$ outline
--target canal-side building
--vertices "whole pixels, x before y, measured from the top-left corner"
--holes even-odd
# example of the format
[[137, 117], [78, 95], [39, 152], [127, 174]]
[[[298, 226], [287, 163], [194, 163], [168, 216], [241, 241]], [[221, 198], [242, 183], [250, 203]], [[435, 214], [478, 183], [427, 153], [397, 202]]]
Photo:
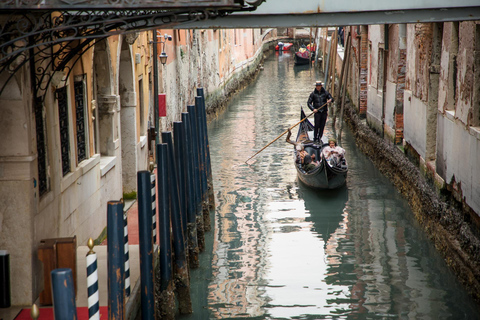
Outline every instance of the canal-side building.
[[[100, 239], [106, 227], [107, 201], [136, 196], [136, 171], [149, 169], [153, 158], [152, 145], [155, 124], [153, 43], [154, 31], [144, 31], [110, 36], [92, 41], [86, 47], [81, 40], [69, 43], [70, 48], [63, 52], [56, 46], [51, 47], [56, 65], [64, 59], [65, 65], [62, 71], [53, 72], [50, 58], [37, 59], [24, 64], [14, 73], [8, 72], [24, 62], [18, 59], [0, 73], [0, 137], [0, 250], [7, 250], [10, 255], [11, 305], [30, 305], [44, 289], [43, 280], [43, 265], [38, 258], [38, 247], [42, 239], [76, 237], [76, 246], [86, 245], [88, 238]], [[181, 112], [186, 112], [186, 106], [195, 102], [196, 88], [203, 87], [207, 96], [217, 102], [249, 73], [253, 74], [263, 56], [263, 46], [276, 37], [276, 29], [232, 29], [228, 30], [155, 30], [155, 35], [171, 35], [171, 41], [157, 41], [158, 53], [164, 52], [169, 56], [165, 64], [158, 63], [158, 92], [166, 96], [166, 115], [161, 117], [159, 131], [170, 130], [172, 122], [181, 120]], [[75, 51], [79, 46], [85, 49]]]
[[[478, 232], [480, 223], [480, 21], [459, 21], [455, 22], [378, 25], [346, 27], [346, 35], [351, 34], [351, 55], [346, 64], [348, 71], [348, 99], [355, 113], [355, 133], [360, 139], [359, 144], [385, 175], [389, 177], [410, 203], [417, 218], [462, 283], [466, 285], [467, 290], [478, 300], [479, 275], [478, 270], [480, 242]], [[337, 64], [339, 76], [342, 64]], [[370, 131], [375, 132], [376, 139], [372, 138]], [[372, 130], [364, 131], [363, 126]]]
[[405, 151], [436, 183], [438, 187], [448, 189], [457, 200], [467, 207], [472, 219], [480, 225], [480, 53], [480, 23], [476, 21], [457, 22], [379, 25], [351, 27], [353, 49], [349, 86], [353, 103], [357, 106], [359, 114], [365, 117], [368, 125], [387, 140], [405, 147]]

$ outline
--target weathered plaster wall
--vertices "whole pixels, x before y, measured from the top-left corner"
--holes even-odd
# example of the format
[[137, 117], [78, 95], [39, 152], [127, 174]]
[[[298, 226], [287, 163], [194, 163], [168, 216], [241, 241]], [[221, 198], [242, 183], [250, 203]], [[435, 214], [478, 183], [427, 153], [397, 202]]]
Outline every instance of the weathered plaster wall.
[[[386, 87], [384, 113], [384, 122], [386, 127], [392, 130], [389, 135], [389, 139], [392, 141], [394, 140], [395, 134], [393, 130], [396, 126], [396, 117], [395, 112], [396, 98], [397, 86], [396, 82], [393, 82], [387, 79]], [[396, 65], [395, 68], [396, 70]]]
[[422, 101], [412, 94], [411, 90], [405, 90], [404, 97], [404, 140], [408, 143], [419, 153], [422, 158], [425, 158], [426, 134], [426, 106]]
[[457, 59], [458, 68], [457, 79], [457, 87], [456, 98], [455, 115], [464, 125], [468, 125], [468, 118], [471, 111], [474, 83], [475, 33], [476, 22], [472, 21], [462, 22], [459, 25], [459, 45]]
[[[11, 304], [31, 303], [34, 295], [32, 284], [35, 280], [31, 271], [35, 264], [32, 254], [34, 250], [33, 216], [38, 195], [34, 192], [36, 181], [32, 179], [36, 172], [36, 156], [33, 151], [34, 145], [31, 139], [31, 126], [34, 120], [31, 116], [30, 106], [27, 102], [31, 99], [31, 91], [23, 89], [21, 85], [24, 81], [28, 81], [27, 70], [16, 75], [14, 80], [9, 83], [5, 90], [5, 94], [0, 97], [0, 154], [0, 250], [7, 250], [10, 256], [10, 286], [19, 290], [11, 290]], [[0, 79], [1, 84], [5, 81], [4, 74]]]

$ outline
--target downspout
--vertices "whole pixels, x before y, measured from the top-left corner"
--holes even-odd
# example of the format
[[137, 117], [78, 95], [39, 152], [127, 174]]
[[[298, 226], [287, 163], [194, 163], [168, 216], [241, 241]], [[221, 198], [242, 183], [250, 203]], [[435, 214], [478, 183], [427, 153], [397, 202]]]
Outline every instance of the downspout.
[[387, 81], [387, 75], [388, 65], [387, 61], [389, 46], [389, 24], [385, 24], [384, 27], [384, 47], [383, 68], [383, 76], [382, 109], [382, 114], [381, 118], [382, 124], [382, 138], [384, 137], [385, 127], [385, 119], [386, 95], [387, 85], [386, 87]]

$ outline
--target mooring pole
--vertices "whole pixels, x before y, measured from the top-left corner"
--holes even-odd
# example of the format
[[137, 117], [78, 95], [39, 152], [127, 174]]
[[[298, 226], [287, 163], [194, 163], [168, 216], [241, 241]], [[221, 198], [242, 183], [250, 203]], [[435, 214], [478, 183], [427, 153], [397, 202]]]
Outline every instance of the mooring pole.
[[154, 271], [153, 248], [151, 198], [151, 175], [149, 171], [138, 171], [137, 176], [138, 204], [139, 249], [140, 255], [141, 297], [141, 314], [143, 320], [155, 320], [154, 289]]
[[97, 262], [97, 254], [93, 251], [94, 243], [93, 239], [89, 237], [87, 244], [89, 251], [86, 256], [87, 282], [87, 289], [88, 295], [87, 304], [88, 308], [89, 320], [100, 320], [99, 303], [98, 279]]
[[107, 254], [108, 258], [107, 262], [108, 276], [108, 320], [123, 320], [125, 315], [125, 285], [124, 242], [123, 201], [109, 201], [107, 205]]
[[195, 208], [196, 216], [197, 232], [197, 236], [198, 244], [200, 252], [203, 252], [205, 249], [205, 243], [203, 211], [202, 207], [201, 186], [200, 170], [199, 161], [197, 131], [197, 124], [195, 113], [195, 107], [191, 105], [187, 107], [189, 115], [189, 123], [188, 127], [190, 132], [189, 136], [191, 137], [191, 146], [190, 144], [192, 159], [193, 157], [194, 172], [193, 179], [194, 177], [195, 197]]
[[186, 241], [187, 229], [187, 212], [186, 189], [186, 181], [185, 179], [186, 175], [185, 171], [187, 166], [186, 163], [186, 159], [187, 155], [185, 150], [184, 139], [184, 132], [183, 123], [178, 121], [173, 123], [174, 150], [174, 152], [176, 163], [178, 182], [180, 204], [182, 215], [182, 219], [183, 233]]
[[204, 229], [206, 233], [211, 229], [210, 226], [209, 212], [208, 195], [208, 191], [205, 160], [204, 143], [203, 128], [201, 112], [201, 101], [200, 97], [195, 97], [195, 113], [197, 121], [198, 152], [199, 153], [201, 186], [202, 210], [204, 221]]
[[68, 268], [60, 268], [51, 271], [51, 278], [53, 297], [53, 303], [54, 313], [55, 319], [70, 320], [77, 320], [77, 314], [74, 288], [73, 275], [72, 270]]
[[203, 197], [203, 206], [204, 226], [205, 232], [211, 231], [210, 214], [210, 209], [208, 187], [208, 174], [206, 141], [206, 134], [207, 136], [206, 127], [206, 123], [204, 120], [204, 104], [203, 100], [201, 96], [195, 96], [197, 117], [199, 125], [199, 135], [201, 142], [201, 150], [203, 170], [202, 173]]
[[182, 217], [178, 191], [179, 192], [176, 175], [176, 169], [173, 149], [172, 136], [171, 132], [162, 132], [162, 141], [168, 144], [167, 153], [168, 173], [170, 189], [170, 199], [172, 206], [171, 214], [173, 234], [173, 238], [175, 257], [175, 278], [176, 290], [178, 295], [179, 309], [180, 313], [184, 314], [188, 314], [193, 312], [190, 294], [189, 271], [185, 248], [185, 243], [183, 233], [182, 221], [181, 220]]
[[203, 88], [197, 88], [197, 95], [202, 98], [202, 109], [203, 121], [205, 125], [204, 128], [205, 139], [206, 153], [206, 162], [207, 176], [208, 190], [209, 204], [211, 209], [215, 208], [215, 203], [213, 183], [213, 179], [211, 165], [210, 150], [209, 146], [208, 131], [208, 127], [206, 107], [204, 92]]
[[197, 236], [196, 218], [195, 209], [195, 193], [193, 173], [193, 160], [190, 155], [192, 154], [190, 150], [191, 140], [189, 121], [189, 113], [182, 113], [182, 118], [184, 133], [184, 139], [183, 144], [185, 148], [184, 154], [187, 155], [184, 162], [186, 175], [185, 178], [186, 186], [187, 218], [187, 242], [189, 262], [190, 268], [199, 268], [199, 252]]
[[123, 215], [124, 227], [124, 239], [125, 269], [125, 296], [128, 297], [130, 296], [130, 273], [129, 254], [128, 233], [128, 226], [127, 215], [125, 211]]
[[170, 203], [167, 156], [168, 146], [165, 142], [156, 146], [157, 162], [157, 181], [159, 193], [158, 197], [159, 209], [159, 222], [158, 229], [160, 245], [159, 262], [160, 266], [159, 271], [156, 282], [161, 284], [156, 286], [159, 306], [157, 309], [156, 319], [175, 319], [175, 297], [173, 287], [172, 264], [171, 230], [170, 207]]

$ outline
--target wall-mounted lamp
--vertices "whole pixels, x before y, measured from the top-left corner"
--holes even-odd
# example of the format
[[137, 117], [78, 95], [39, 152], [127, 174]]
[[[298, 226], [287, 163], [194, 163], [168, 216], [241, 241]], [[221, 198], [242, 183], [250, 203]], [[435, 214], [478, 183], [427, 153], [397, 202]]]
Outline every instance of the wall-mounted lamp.
[[168, 55], [163, 51], [159, 56], [160, 61], [162, 65], [165, 65], [167, 61], [168, 57]]
[[[155, 136], [156, 144], [160, 143], [159, 142], [159, 101], [160, 97], [158, 87], [159, 83], [158, 78], [158, 58], [163, 66], [167, 63], [168, 56], [165, 51], [166, 41], [172, 41], [172, 36], [166, 34], [162, 35], [159, 30], [153, 30], [153, 41], [150, 42], [153, 44], [153, 65], [154, 73], [153, 71], [154, 89], [154, 106], [155, 114], [154, 112], [155, 122]], [[158, 55], [157, 46], [159, 44], [163, 45], [161, 46], [162, 51], [160, 55]]]
[[160, 43], [162, 46], [162, 52], [159, 56], [160, 62], [164, 65], [166, 64], [168, 57], [168, 56], [165, 51], [166, 40], [167, 41], [172, 41], [172, 36], [165, 34], [162, 36], [157, 30], [157, 43]]

